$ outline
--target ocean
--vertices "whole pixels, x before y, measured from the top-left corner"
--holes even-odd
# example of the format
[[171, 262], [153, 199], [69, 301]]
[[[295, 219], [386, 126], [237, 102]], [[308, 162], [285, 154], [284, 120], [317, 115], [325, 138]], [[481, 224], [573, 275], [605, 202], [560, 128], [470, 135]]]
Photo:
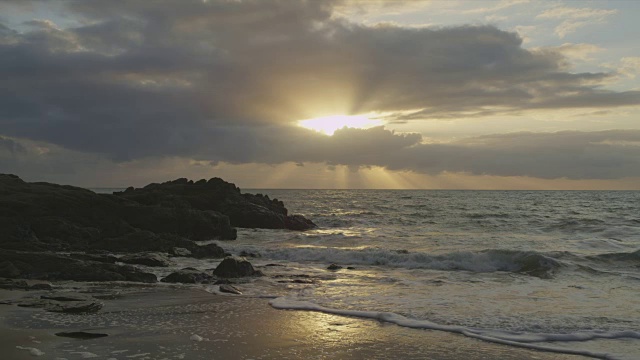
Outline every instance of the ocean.
[[[291, 213], [305, 215], [320, 227], [306, 232], [258, 229], [239, 229], [236, 241], [216, 241], [228, 252], [248, 255], [250, 261], [267, 275], [239, 285], [245, 296], [266, 298], [275, 308], [317, 311], [375, 319], [413, 328], [441, 330], [512, 346], [611, 359], [640, 359], [640, 191], [497, 191], [393, 190], [246, 190], [282, 200]], [[203, 270], [215, 267], [220, 260], [180, 259], [176, 267], [192, 266]], [[174, 270], [148, 268], [163, 277]], [[217, 286], [205, 285], [208, 291], [217, 293]], [[330, 264], [341, 266], [339, 270], [327, 270]]]

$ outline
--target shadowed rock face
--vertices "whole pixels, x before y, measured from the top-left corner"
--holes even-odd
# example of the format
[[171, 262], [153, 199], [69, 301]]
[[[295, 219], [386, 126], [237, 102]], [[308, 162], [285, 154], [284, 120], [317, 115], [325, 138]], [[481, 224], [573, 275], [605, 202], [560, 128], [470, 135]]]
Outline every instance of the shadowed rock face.
[[313, 222], [299, 215], [290, 216], [282, 201], [263, 195], [243, 194], [234, 184], [226, 182], [219, 178], [213, 178], [207, 181], [203, 179], [195, 182], [185, 179], [179, 179], [159, 184], [151, 184], [139, 189], [129, 188], [122, 192], [117, 192], [113, 195], [145, 205], [218, 212], [228, 216], [232, 226], [248, 228], [259, 228], [305, 230], [317, 227]]
[[[113, 195], [99, 194], [81, 188], [40, 182], [28, 183], [13, 175], [0, 174], [0, 277], [53, 280], [100, 281], [127, 281], [156, 282], [155, 275], [142, 272], [134, 267], [117, 265], [115, 257], [107, 255], [104, 251], [126, 253], [155, 252], [200, 258], [220, 258], [225, 256], [224, 250], [216, 244], [200, 245], [194, 241], [217, 239], [231, 240], [236, 238], [236, 230], [231, 225], [247, 227], [305, 229], [316, 227], [311, 221], [299, 215], [289, 216], [282, 202], [260, 195], [241, 194], [237, 187], [218, 178], [194, 182], [182, 179], [160, 184], [151, 184], [141, 189], [131, 188]], [[125, 256], [121, 261], [152, 266], [164, 266], [170, 261], [163, 255], [146, 255]], [[60, 251], [70, 252], [66, 255], [54, 253]], [[252, 268], [249, 275], [258, 274]]]
[[1, 250], [0, 255], [1, 268], [12, 267], [12, 273], [5, 273], [0, 270], [0, 277], [51, 280], [100, 281], [130, 281], [150, 283], [158, 281], [154, 274], [146, 273], [132, 266], [123, 266], [93, 261], [75, 259], [69, 256], [46, 252], [27, 252], [8, 250]]
[[250, 262], [243, 258], [233, 257], [226, 257], [216, 268], [213, 272], [213, 274], [219, 277], [224, 278], [235, 278], [251, 276], [262, 276], [263, 274], [259, 271], [255, 270]]
[[190, 268], [186, 268], [170, 274], [161, 280], [162, 282], [171, 283], [207, 283], [211, 282], [215, 278], [211, 275], [203, 272], [196, 269]]
[[215, 211], [201, 211], [196, 209], [180, 207], [165, 207], [144, 205], [118, 196], [99, 194], [81, 188], [45, 183], [26, 183], [16, 176], [0, 174], [0, 227], [3, 231], [0, 235], [0, 248], [8, 249], [38, 251], [47, 250], [93, 250], [100, 249], [123, 252], [156, 251], [169, 252], [175, 247], [185, 248], [191, 250], [198, 247], [192, 240], [235, 239], [236, 233], [230, 224], [228, 217]]

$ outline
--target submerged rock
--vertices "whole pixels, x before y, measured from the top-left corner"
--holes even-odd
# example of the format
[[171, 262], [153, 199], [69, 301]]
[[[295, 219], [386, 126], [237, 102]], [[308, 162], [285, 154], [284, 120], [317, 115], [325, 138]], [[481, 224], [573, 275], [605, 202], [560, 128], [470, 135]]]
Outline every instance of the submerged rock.
[[92, 299], [92, 297], [88, 295], [81, 294], [69, 292], [53, 292], [48, 294], [40, 296], [41, 299], [54, 300], [63, 302], [84, 301], [88, 301]]
[[192, 284], [201, 283], [206, 283], [211, 282], [214, 278], [210, 275], [193, 268], [185, 268], [172, 273], [167, 276], [161, 280], [161, 282], [170, 283], [188, 283]]
[[53, 303], [47, 306], [45, 306], [45, 310], [52, 312], [69, 313], [92, 313], [97, 312], [105, 305], [98, 301], [83, 301], [81, 302], [59, 303]]
[[167, 257], [166, 255], [158, 253], [140, 253], [136, 254], [125, 255], [118, 260], [127, 264], [135, 264], [148, 266], [153, 267], [167, 267], [173, 264]]
[[55, 333], [56, 336], [73, 338], [78, 339], [93, 339], [97, 338], [106, 337], [108, 336], [108, 334], [100, 333], [94, 333], [82, 331], [77, 331], [73, 332], [61, 332]]
[[326, 268], [329, 270], [335, 271], [343, 268], [342, 267], [342, 266], [337, 265], [333, 263], [333, 264], [330, 265]]
[[233, 257], [226, 257], [216, 268], [213, 273], [215, 275], [219, 277], [228, 278], [234, 278], [252, 276], [262, 276], [261, 272], [255, 270], [250, 262], [243, 258]]
[[199, 245], [194, 247], [190, 249], [193, 257], [198, 258], [220, 258], [225, 256], [225, 252], [223, 248], [215, 244], [208, 244], [206, 245]]
[[30, 285], [28, 289], [29, 290], [51, 290], [53, 289], [53, 285], [48, 283], [35, 283], [37, 284]]
[[170, 253], [170, 254], [177, 257], [188, 257], [192, 255], [191, 251], [185, 248], [176, 247], [175, 249], [174, 247]]
[[22, 280], [0, 279], [0, 289], [14, 290], [15, 289], [25, 289], [29, 288], [29, 286], [26, 281]]
[[65, 313], [93, 313], [99, 311], [105, 304], [90, 296], [72, 293], [50, 293], [52, 294], [43, 295], [37, 298], [30, 297], [14, 300], [7, 302], [21, 307], [42, 308], [47, 311]]

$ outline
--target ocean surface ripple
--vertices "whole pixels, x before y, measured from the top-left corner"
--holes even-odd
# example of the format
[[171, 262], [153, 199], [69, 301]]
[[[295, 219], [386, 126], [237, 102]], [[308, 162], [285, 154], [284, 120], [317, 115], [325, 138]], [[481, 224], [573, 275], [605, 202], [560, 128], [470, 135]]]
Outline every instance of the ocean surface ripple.
[[[274, 298], [272, 305], [278, 308], [305, 310], [382, 319], [403, 326], [454, 332], [507, 345], [611, 359], [639, 359], [640, 353], [640, 192], [628, 191], [417, 191], [383, 190], [247, 190], [269, 195], [285, 202], [290, 211], [311, 218], [320, 228], [303, 233], [283, 230], [240, 229], [237, 241], [220, 244], [233, 253], [245, 252], [256, 256], [250, 260], [271, 276], [255, 281], [245, 293]], [[326, 270], [331, 263], [343, 267], [337, 271]]]

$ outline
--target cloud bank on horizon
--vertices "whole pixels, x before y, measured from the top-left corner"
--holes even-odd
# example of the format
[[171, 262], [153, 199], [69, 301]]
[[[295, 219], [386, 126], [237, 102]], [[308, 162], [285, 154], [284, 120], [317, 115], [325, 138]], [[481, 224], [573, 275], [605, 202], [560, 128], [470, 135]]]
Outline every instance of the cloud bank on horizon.
[[[554, 4], [529, 17], [545, 24], [562, 44], [528, 47], [523, 33], [493, 24], [442, 24], [417, 26], [407, 19], [419, 11], [417, 3], [318, 1], [171, 1], [155, 2], [126, 0], [95, 2], [69, 0], [55, 3], [32, 1], [7, 1], [1, 7], [0, 32], [0, 170], [48, 179], [47, 174], [66, 174], [82, 183], [83, 172], [104, 172], [107, 177], [113, 167], [141, 162], [166, 166], [162, 159], [175, 158], [210, 168], [213, 177], [217, 164], [323, 164], [354, 169], [369, 167], [431, 175], [446, 173], [555, 179], [618, 179], [640, 177], [640, 86], [636, 78], [640, 65], [640, 50], [589, 70], [577, 71], [579, 66], [592, 66], [594, 53], [602, 51], [604, 44], [568, 43], [566, 39], [595, 23], [603, 26], [620, 11]], [[582, 113], [591, 123], [608, 114], [606, 124], [594, 130], [573, 119], [572, 126], [549, 132], [547, 127], [522, 126], [489, 133], [464, 134], [464, 123], [459, 132], [464, 135], [439, 138], [421, 128], [422, 124], [468, 122], [481, 123], [497, 118], [569, 117]], [[359, 114], [380, 113], [387, 125], [368, 129], [342, 128], [330, 136], [297, 126], [297, 120], [336, 114]], [[466, 10], [470, 14], [494, 17], [527, 6], [527, 1], [495, 2]], [[433, 2], [420, 3], [433, 12], [445, 3]], [[394, 21], [374, 19], [392, 13]], [[539, 32], [529, 24], [528, 34]], [[627, 120], [616, 122], [615, 115]]]

